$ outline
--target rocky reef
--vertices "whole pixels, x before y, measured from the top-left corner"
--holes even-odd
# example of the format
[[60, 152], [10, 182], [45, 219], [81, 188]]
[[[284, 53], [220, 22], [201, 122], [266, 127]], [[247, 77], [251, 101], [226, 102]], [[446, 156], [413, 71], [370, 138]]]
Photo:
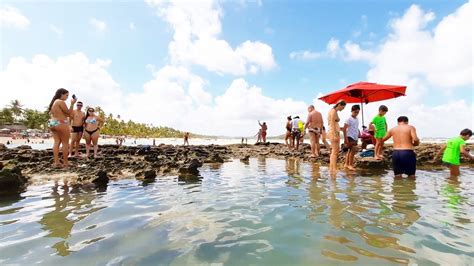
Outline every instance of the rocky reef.
[[[27, 146], [20, 146], [13, 149], [9, 149], [0, 144], [0, 193], [17, 193], [23, 190], [28, 183], [41, 182], [61, 178], [65, 178], [79, 184], [92, 184], [98, 186], [106, 185], [111, 180], [134, 177], [145, 182], [153, 180], [158, 176], [178, 176], [180, 180], [191, 181], [200, 179], [199, 169], [203, 164], [212, 163], [221, 163], [235, 159], [245, 163], [252, 157], [263, 157], [280, 159], [295, 158], [324, 165], [329, 163], [329, 150], [323, 146], [321, 150], [321, 155], [317, 158], [310, 158], [310, 148], [309, 144], [303, 144], [298, 151], [288, 149], [285, 145], [277, 143], [264, 143], [253, 145], [238, 144], [222, 146], [217, 145], [187, 146], [175, 146], [162, 144], [157, 146], [126, 146], [106, 145], [100, 146], [100, 157], [95, 159], [77, 158], [70, 158], [70, 166], [66, 168], [52, 168], [52, 150], [34, 150]], [[415, 149], [418, 158], [417, 162], [420, 168], [433, 168], [442, 167], [439, 161], [433, 163], [432, 158], [440, 150], [440, 144], [423, 144]], [[379, 161], [369, 158], [356, 157], [356, 166], [361, 169], [389, 169], [392, 149], [388, 146], [384, 150], [385, 160]], [[345, 153], [341, 152], [338, 157], [338, 162], [343, 162]], [[463, 159], [463, 163], [473, 167], [474, 163]], [[84, 155], [84, 146], [80, 150]]]

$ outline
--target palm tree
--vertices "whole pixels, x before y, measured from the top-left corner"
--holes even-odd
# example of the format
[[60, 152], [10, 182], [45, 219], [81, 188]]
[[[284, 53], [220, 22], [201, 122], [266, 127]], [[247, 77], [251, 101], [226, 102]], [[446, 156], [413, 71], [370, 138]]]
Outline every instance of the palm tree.
[[11, 100], [9, 108], [13, 114], [14, 117], [16, 122], [18, 122], [20, 119], [22, 115], [24, 110], [23, 111], [23, 106], [20, 102], [19, 100]]

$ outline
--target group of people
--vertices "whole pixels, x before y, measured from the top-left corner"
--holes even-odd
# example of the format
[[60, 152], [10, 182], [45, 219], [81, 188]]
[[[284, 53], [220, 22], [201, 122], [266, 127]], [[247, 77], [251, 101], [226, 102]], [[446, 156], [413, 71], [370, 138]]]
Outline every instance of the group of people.
[[[62, 88], [57, 90], [49, 105], [48, 110], [50, 117], [48, 121], [48, 126], [52, 133], [54, 141], [53, 147], [54, 167], [63, 167], [68, 166], [68, 156], [79, 156], [79, 146], [80, 140], [84, 137], [86, 144], [86, 158], [89, 158], [91, 145], [93, 145], [93, 155], [96, 159], [98, 150], [98, 141], [100, 133], [100, 128], [104, 121], [100, 116], [96, 114], [94, 108], [88, 107], [85, 113], [82, 111], [83, 105], [82, 101], [77, 101], [77, 98], [73, 95], [68, 108], [66, 101], [69, 96], [69, 92]], [[61, 146], [62, 148], [62, 164], [59, 159], [59, 152]]]
[[[362, 138], [364, 147], [369, 143], [375, 144], [374, 155], [376, 160], [384, 159], [383, 150], [384, 143], [393, 137], [393, 144], [392, 163], [395, 176], [400, 177], [404, 174], [411, 178], [415, 178], [416, 166], [416, 155], [413, 148], [419, 145], [420, 141], [417, 135], [415, 126], [409, 125], [409, 119], [405, 116], [398, 117], [396, 126], [389, 130], [387, 124], [385, 116], [388, 111], [387, 106], [381, 105], [377, 114], [370, 123], [368, 128], [364, 128], [363, 133], [359, 129], [359, 123], [358, 116], [361, 108], [358, 104], [351, 106], [351, 116], [346, 119], [342, 128], [340, 124], [341, 120], [338, 113], [346, 108], [346, 102], [341, 100], [332, 107], [328, 115], [328, 128], [327, 133], [322, 115], [312, 104], [308, 108], [308, 116], [305, 124], [298, 116], [287, 118], [285, 142], [291, 148], [298, 149], [300, 143], [306, 132], [309, 136], [311, 147], [311, 157], [316, 158], [320, 153], [320, 138], [326, 147], [330, 147], [330, 158], [329, 171], [334, 174], [337, 170], [337, 158], [342, 148], [346, 153], [344, 163], [344, 168], [354, 171], [354, 157], [358, 151], [358, 139]], [[448, 165], [452, 176], [459, 176], [460, 155], [464, 155], [472, 160], [474, 158], [465, 147], [465, 143], [472, 135], [472, 131], [468, 129], [463, 129], [459, 136], [449, 140], [443, 147], [433, 160], [437, 160], [443, 152], [443, 162]], [[341, 145], [341, 131], [343, 138], [343, 145]], [[326, 139], [330, 141], [329, 145]]]

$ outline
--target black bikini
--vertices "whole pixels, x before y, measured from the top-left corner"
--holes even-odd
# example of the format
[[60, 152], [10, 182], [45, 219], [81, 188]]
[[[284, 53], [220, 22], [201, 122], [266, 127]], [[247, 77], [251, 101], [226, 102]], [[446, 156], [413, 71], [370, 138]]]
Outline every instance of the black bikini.
[[83, 131], [87, 132], [91, 137], [92, 135], [93, 134], [99, 130], [99, 128], [96, 128], [96, 129], [92, 131], [86, 130]]

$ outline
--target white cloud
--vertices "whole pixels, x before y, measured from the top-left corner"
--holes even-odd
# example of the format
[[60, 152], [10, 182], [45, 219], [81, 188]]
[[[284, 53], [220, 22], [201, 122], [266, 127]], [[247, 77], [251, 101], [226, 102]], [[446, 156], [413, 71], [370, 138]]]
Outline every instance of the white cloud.
[[251, 86], [243, 79], [235, 79], [224, 93], [214, 98], [205, 89], [206, 83], [199, 77], [191, 73], [185, 67], [165, 66], [154, 74], [154, 79], [146, 83], [142, 92], [138, 93], [133, 93], [127, 96], [126, 109], [131, 118], [135, 120], [160, 125], [168, 125], [183, 130], [212, 135], [243, 136], [251, 136], [258, 128], [257, 120], [267, 121], [269, 128], [269, 134], [280, 135], [284, 128], [285, 116], [298, 113], [302, 116], [307, 104], [289, 99], [281, 100], [274, 99], [263, 95], [261, 88]]
[[95, 18], [91, 18], [89, 21], [89, 24], [94, 27], [97, 31], [102, 32], [106, 30], [107, 28], [107, 24], [103, 21], [99, 20]]
[[257, 41], [245, 41], [234, 49], [230, 45], [227, 41], [219, 38], [221, 31], [221, 20], [222, 12], [218, 1], [210, 0], [190, 2], [186, 1], [175, 1], [145, 0], [149, 5], [157, 10], [157, 14], [170, 24], [174, 31], [173, 39], [169, 45], [169, 51], [173, 64], [193, 64], [200, 65], [211, 71], [224, 74], [245, 75], [249, 73], [254, 74], [260, 71], [265, 71], [276, 67], [276, 63], [273, 55], [272, 48], [267, 44]]
[[433, 21], [436, 16], [431, 12], [424, 12], [418, 5], [413, 5], [406, 11], [404, 15], [391, 21], [390, 26], [392, 31], [386, 40], [373, 50], [364, 50], [359, 45], [349, 41], [345, 43], [345, 59], [350, 60], [361, 60], [369, 62], [372, 67], [368, 74], [368, 79], [386, 82], [407, 82], [414, 77], [420, 77], [434, 87], [449, 89], [465, 86], [472, 86], [473, 82], [473, 37], [472, 18], [473, 2], [471, 1], [462, 6], [455, 12], [443, 18], [432, 30], [426, 29], [429, 23]]
[[[472, 88], [473, 84], [472, 16], [473, 4], [472, 0], [459, 8], [453, 13], [445, 17], [431, 30], [426, 27], [435, 19], [435, 14], [423, 11], [419, 6], [413, 5], [400, 17], [396, 18], [389, 23], [392, 32], [378, 46], [370, 50], [363, 50], [359, 45], [348, 40], [344, 45], [344, 50], [341, 54], [345, 60], [359, 60], [369, 62], [370, 68], [366, 76], [369, 81], [392, 84], [404, 84], [408, 86], [407, 96], [384, 102], [390, 107], [387, 116], [390, 126], [394, 126], [396, 117], [400, 115], [407, 115], [413, 124], [418, 127], [420, 135], [434, 137], [442, 136], [446, 137], [456, 135], [463, 127], [473, 127], [473, 114], [472, 89], [471, 94], [466, 96], [468, 100], [447, 98], [445, 103], [435, 106], [426, 105], [426, 97], [434, 93], [441, 93], [447, 95], [451, 90]], [[366, 118], [370, 118], [377, 112], [377, 108], [381, 103], [370, 103], [366, 108]]]
[[82, 52], [69, 55], [60, 57], [56, 59], [51, 58], [46, 55], [35, 55], [30, 62], [22, 57], [18, 57], [10, 59], [7, 65], [0, 73], [0, 86], [2, 95], [9, 96], [0, 98], [0, 106], [3, 106], [13, 99], [19, 99], [27, 108], [35, 108], [39, 110], [44, 110], [49, 103], [57, 88], [65, 88], [75, 95], [87, 105], [100, 106], [107, 111], [117, 113], [120, 111], [122, 95], [120, 87], [108, 72], [107, 69], [111, 62], [110, 60], [98, 60], [91, 62]]
[[23, 29], [27, 28], [30, 24], [30, 23], [29, 19], [22, 14], [21, 14], [19, 10], [15, 8], [7, 6], [0, 8], [0, 27], [12, 27], [16, 28]]
[[129, 29], [133, 31], [134, 30], [136, 29], [134, 22], [130, 22], [129, 25]]
[[52, 24], [51, 23], [49, 29], [58, 35], [58, 36], [62, 36], [63, 32], [64, 31], [60, 28]]
[[290, 59], [301, 60], [313, 60], [323, 58], [332, 58], [336, 57], [339, 53], [341, 49], [339, 43], [338, 39], [331, 38], [328, 42], [326, 46], [326, 50], [321, 52], [316, 52], [309, 50], [294, 51], [289, 54]]
[[299, 51], [294, 51], [289, 54], [289, 56], [291, 59], [302, 60], [312, 60], [316, 59], [321, 58], [323, 54], [318, 52], [314, 52], [310, 50], [301, 50]]

